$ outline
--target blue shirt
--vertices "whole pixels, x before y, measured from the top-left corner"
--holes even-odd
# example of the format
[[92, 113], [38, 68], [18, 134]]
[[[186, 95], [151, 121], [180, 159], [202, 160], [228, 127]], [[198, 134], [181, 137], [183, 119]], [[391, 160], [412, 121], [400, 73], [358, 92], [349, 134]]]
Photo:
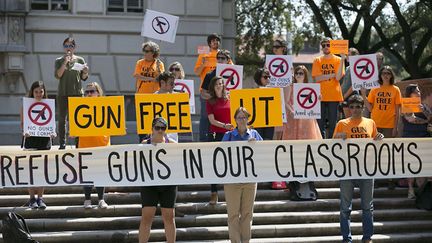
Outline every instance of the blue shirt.
[[240, 134], [237, 128], [234, 129], [234, 130], [226, 132], [224, 135], [224, 138], [223, 136], [222, 141], [247, 141], [251, 138], [255, 138], [257, 141], [261, 141], [263, 140], [259, 133], [256, 130], [252, 129], [247, 129], [246, 133], [242, 136]]

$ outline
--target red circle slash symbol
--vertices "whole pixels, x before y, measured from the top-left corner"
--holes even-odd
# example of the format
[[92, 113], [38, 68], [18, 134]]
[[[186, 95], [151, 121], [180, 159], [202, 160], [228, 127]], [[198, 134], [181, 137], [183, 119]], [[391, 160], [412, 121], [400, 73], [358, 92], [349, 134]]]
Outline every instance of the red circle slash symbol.
[[39, 126], [43, 126], [47, 124], [51, 121], [52, 117], [52, 111], [50, 107], [45, 103], [41, 102], [36, 102], [29, 107], [28, 112], [28, 116], [32, 123]]
[[[288, 73], [289, 67], [288, 63], [285, 59], [281, 58], [275, 58], [269, 62], [269, 68], [268, 66], [270, 73], [272, 76], [277, 78], [282, 77]], [[276, 61], [280, 61], [281, 62], [276, 62]]]
[[190, 99], [191, 93], [191, 92], [189, 88], [186, 84], [178, 82], [175, 83], [174, 91], [182, 93], [188, 93]]
[[314, 107], [317, 102], [318, 98], [316, 93], [313, 89], [306, 87], [300, 90], [297, 95], [297, 101], [300, 106], [305, 109], [309, 109], [313, 107]]
[[371, 60], [366, 58], [361, 58], [357, 60], [354, 65], [354, 72], [359, 79], [366, 80], [370, 78], [374, 74], [375, 70], [375, 68]]
[[156, 33], [157, 32], [159, 34], [163, 34], [169, 31], [170, 25], [168, 21], [165, 17], [160, 16], [156, 16], [152, 21], [152, 27]]
[[240, 82], [240, 77], [238, 73], [235, 69], [229, 68], [227, 68], [223, 70], [222, 71], [220, 74], [225, 80], [226, 78], [226, 82], [225, 84], [226, 88], [228, 91], [237, 88]]

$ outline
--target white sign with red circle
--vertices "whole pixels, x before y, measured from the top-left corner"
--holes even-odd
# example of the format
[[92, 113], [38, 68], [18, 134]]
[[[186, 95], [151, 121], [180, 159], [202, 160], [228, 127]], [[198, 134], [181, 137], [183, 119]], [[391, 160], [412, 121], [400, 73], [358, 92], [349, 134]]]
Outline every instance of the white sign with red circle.
[[293, 71], [293, 64], [292, 60], [293, 60], [291, 55], [266, 55], [266, 62], [265, 67], [269, 70], [270, 76], [270, 82], [269, 86], [276, 87], [285, 87], [292, 83]]
[[144, 18], [141, 30], [141, 36], [148, 37], [172, 43], [176, 42], [175, 41], [176, 33], [179, 21], [179, 17], [177, 16], [167, 14], [147, 9]]
[[312, 83], [293, 83], [293, 97], [294, 119], [321, 119], [320, 90], [320, 84]]
[[43, 99], [39, 101], [32, 98], [23, 98], [23, 133], [32, 136], [45, 137], [49, 137], [54, 134], [56, 130], [55, 115], [55, 103], [54, 99]]
[[194, 85], [194, 81], [192, 80], [187, 80], [175, 79], [175, 81], [174, 92], [179, 93], [188, 93], [189, 95], [189, 100], [190, 110], [191, 114], [195, 114], [195, 102]]
[[349, 57], [350, 67], [350, 72], [353, 90], [359, 90], [363, 87], [366, 89], [371, 89], [380, 86], [378, 82], [378, 70], [377, 59], [376, 54], [372, 54], [368, 55], [363, 55], [351, 56]]
[[243, 70], [243, 66], [241, 65], [221, 64], [217, 64], [216, 69], [216, 75], [224, 78], [226, 88], [228, 91], [234, 89], [242, 89]]

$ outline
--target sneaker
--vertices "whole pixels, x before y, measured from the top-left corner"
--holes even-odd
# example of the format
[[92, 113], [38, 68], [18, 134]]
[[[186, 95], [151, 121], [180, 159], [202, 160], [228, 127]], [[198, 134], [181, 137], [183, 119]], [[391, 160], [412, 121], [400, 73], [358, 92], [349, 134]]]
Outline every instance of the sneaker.
[[102, 199], [103, 200], [99, 200], [98, 204], [98, 208], [103, 209], [104, 209], [108, 208], [108, 204]]
[[91, 200], [85, 200], [84, 203], [84, 205], [83, 205], [85, 209], [91, 209], [92, 207]]
[[212, 191], [211, 196], [209, 203], [211, 205], [215, 205], [218, 201], [218, 194], [217, 192], [213, 192]]
[[37, 209], [39, 207], [37, 203], [36, 198], [30, 198], [29, 204], [28, 207], [32, 209]]
[[43, 198], [38, 198], [37, 200], [37, 204], [40, 210], [41, 209], [45, 209], [47, 207], [45, 203], [44, 202]]
[[416, 197], [414, 191], [414, 189], [413, 188], [409, 188], [408, 193], [408, 194], [407, 198], [410, 199], [415, 199]]

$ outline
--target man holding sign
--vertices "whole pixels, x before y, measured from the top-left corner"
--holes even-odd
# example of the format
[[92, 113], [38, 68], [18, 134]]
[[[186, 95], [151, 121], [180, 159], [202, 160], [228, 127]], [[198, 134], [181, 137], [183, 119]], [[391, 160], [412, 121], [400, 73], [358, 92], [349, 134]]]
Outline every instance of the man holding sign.
[[[341, 89], [339, 81], [344, 75], [344, 63], [345, 55], [342, 53], [342, 59], [330, 53], [330, 40], [332, 39], [326, 37], [321, 42], [321, 44], [323, 55], [315, 58], [312, 67], [312, 76], [316, 83], [320, 83], [321, 95], [321, 118], [318, 122], [323, 138], [330, 138], [335, 126], [337, 119], [338, 106], [343, 100]], [[328, 133], [325, 132], [328, 128]]]

